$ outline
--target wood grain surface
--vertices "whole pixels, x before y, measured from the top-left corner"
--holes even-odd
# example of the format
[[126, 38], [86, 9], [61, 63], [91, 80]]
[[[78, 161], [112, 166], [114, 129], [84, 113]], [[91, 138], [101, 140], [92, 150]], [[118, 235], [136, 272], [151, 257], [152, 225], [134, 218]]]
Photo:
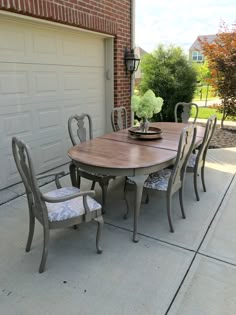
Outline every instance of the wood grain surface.
[[104, 167], [109, 168], [127, 169], [134, 168], [142, 168], [151, 166], [165, 162], [175, 158], [176, 154], [176, 151], [170, 150], [166, 150], [149, 146], [144, 146], [125, 142], [115, 141], [99, 137], [94, 139], [75, 146], [71, 148], [68, 152], [69, 157], [74, 160], [77, 161], [94, 166]]
[[[187, 126], [187, 124], [177, 123], [153, 123], [152, 125], [160, 128], [163, 130], [162, 139], [152, 140], [135, 140], [128, 137], [128, 129], [125, 129], [118, 132], [114, 132], [77, 145], [69, 149], [68, 154], [71, 159], [88, 165], [106, 168], [121, 169], [133, 169], [149, 167], [154, 165], [161, 164], [168, 161], [173, 160], [176, 156], [180, 134], [183, 127]], [[196, 143], [200, 143], [204, 132], [204, 127], [198, 127], [197, 132], [198, 137]]]

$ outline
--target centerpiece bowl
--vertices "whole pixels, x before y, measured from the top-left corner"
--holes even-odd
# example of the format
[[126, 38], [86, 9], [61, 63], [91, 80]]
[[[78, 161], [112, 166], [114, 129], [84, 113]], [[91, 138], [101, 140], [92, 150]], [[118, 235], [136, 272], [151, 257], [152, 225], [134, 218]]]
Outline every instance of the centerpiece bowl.
[[128, 129], [128, 134], [130, 138], [134, 139], [147, 140], [151, 140], [158, 139], [162, 138], [162, 131], [161, 129], [156, 127], [151, 127], [151, 125], [147, 131], [148, 132], [144, 132], [139, 128], [141, 127], [132, 127]]

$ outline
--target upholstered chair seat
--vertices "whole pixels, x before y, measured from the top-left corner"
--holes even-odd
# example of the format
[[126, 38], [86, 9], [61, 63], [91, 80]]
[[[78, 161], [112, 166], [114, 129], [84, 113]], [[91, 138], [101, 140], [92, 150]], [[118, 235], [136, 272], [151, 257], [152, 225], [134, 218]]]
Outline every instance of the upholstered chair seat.
[[[85, 211], [83, 203], [83, 196], [62, 202], [56, 203], [50, 203], [46, 202], [48, 213], [48, 218], [50, 222], [61, 221], [71, 219], [85, 214]], [[73, 187], [65, 187], [45, 193], [44, 196], [49, 197], [63, 197], [77, 193], [79, 193], [80, 189]], [[95, 200], [89, 196], [87, 198], [87, 203], [89, 207], [89, 212], [101, 210], [101, 205]]]

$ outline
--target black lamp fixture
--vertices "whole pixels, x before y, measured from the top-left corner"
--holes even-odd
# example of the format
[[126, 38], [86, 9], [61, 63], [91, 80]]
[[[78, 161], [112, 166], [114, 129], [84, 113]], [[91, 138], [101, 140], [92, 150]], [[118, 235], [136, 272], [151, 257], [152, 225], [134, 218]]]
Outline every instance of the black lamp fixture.
[[126, 73], [127, 75], [128, 71], [132, 74], [133, 72], [137, 71], [140, 62], [140, 58], [138, 58], [138, 56], [134, 54], [134, 49], [128, 50], [127, 46], [125, 49], [124, 61], [126, 69]]

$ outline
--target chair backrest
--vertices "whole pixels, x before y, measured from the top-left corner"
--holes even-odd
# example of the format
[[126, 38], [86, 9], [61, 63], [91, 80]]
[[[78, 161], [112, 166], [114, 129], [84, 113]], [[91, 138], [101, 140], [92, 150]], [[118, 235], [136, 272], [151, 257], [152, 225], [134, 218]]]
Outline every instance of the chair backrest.
[[212, 115], [212, 116], [208, 118], [204, 133], [203, 140], [201, 144], [196, 158], [195, 167], [199, 167], [198, 166], [201, 161], [205, 161], [208, 148], [213, 135], [215, 130], [217, 119], [216, 115]]
[[191, 110], [192, 107], [195, 107], [196, 111], [194, 118], [193, 124], [194, 123], [195, 123], [198, 116], [198, 110], [199, 112], [198, 105], [194, 103], [190, 103], [180, 102], [175, 105], [174, 113], [175, 117], [175, 122], [180, 122], [187, 123], [189, 118], [190, 118]]
[[12, 147], [13, 155], [16, 165], [21, 177], [26, 190], [27, 197], [29, 205], [29, 210], [33, 212], [35, 217], [39, 219], [40, 221], [44, 220], [44, 222], [48, 222], [48, 217], [45, 203], [41, 198], [41, 193], [37, 182], [34, 168], [30, 150], [28, 146], [24, 142], [20, 140], [13, 136], [12, 141]]
[[[86, 142], [84, 141], [93, 139], [92, 126], [92, 120], [89, 114], [88, 114], [75, 115], [77, 114], [70, 116], [68, 120], [68, 129], [71, 141], [74, 146], [80, 142]], [[88, 132], [88, 137], [87, 134], [87, 130]]]
[[188, 160], [193, 149], [195, 143], [197, 127], [192, 124], [187, 127], [183, 128], [182, 132], [181, 132], [175, 164], [169, 181], [168, 187], [168, 191], [174, 192], [178, 190], [182, 185], [184, 178], [186, 170]]
[[119, 107], [116, 107], [112, 110], [111, 115], [111, 121], [112, 127], [115, 132], [120, 130], [125, 129], [128, 127], [127, 122], [127, 111], [125, 107], [123, 106]]

